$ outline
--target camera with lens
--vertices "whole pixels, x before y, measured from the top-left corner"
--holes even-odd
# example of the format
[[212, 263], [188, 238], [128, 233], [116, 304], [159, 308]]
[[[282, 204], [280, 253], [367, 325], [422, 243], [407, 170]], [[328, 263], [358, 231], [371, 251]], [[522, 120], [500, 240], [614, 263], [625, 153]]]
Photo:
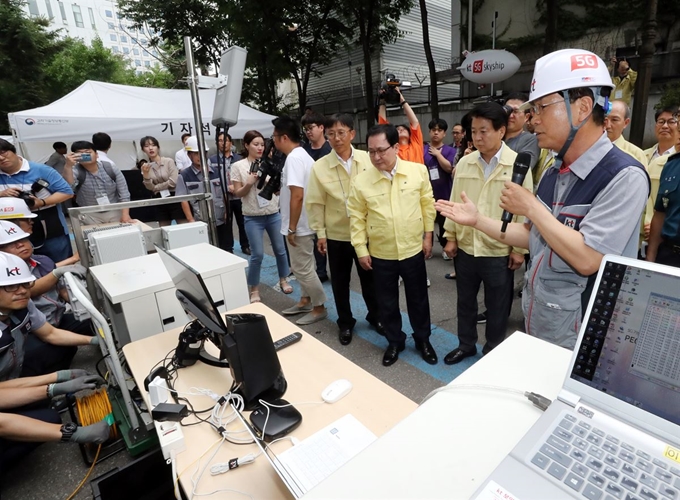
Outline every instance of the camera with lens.
[[267, 139], [264, 152], [262, 158], [255, 161], [251, 167], [251, 172], [258, 174], [258, 180], [256, 186], [259, 191], [258, 195], [264, 199], [271, 200], [273, 195], [281, 190], [281, 177], [285, 163], [286, 155], [277, 150], [272, 139]]
[[27, 206], [31, 209], [35, 207], [35, 202], [34, 197], [39, 197], [39, 196], [43, 190], [47, 191], [47, 197], [50, 193], [48, 190], [50, 183], [43, 179], [39, 179], [31, 185], [31, 191], [20, 191], [17, 197], [22, 199], [26, 202]]
[[382, 96], [385, 100], [387, 104], [394, 105], [400, 103], [400, 97], [396, 87], [405, 88], [410, 88], [412, 83], [399, 80], [393, 73], [385, 73], [385, 80], [382, 82], [380, 87], [383, 92]]

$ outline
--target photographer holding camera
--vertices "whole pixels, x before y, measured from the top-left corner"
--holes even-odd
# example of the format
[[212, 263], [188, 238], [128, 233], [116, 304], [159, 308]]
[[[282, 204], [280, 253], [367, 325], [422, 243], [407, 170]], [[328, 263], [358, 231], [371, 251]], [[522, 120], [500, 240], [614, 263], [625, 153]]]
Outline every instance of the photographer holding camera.
[[386, 113], [386, 105], [388, 100], [392, 100], [393, 92], [398, 96], [398, 102], [408, 120], [408, 124], [401, 124], [396, 126], [399, 136], [399, 148], [398, 157], [406, 161], [424, 164], [423, 136], [419, 122], [414, 112], [408, 103], [404, 98], [398, 85], [392, 85], [389, 78], [387, 84], [382, 86], [379, 92], [379, 124], [388, 124]]
[[40, 248], [40, 252], [57, 262], [67, 259], [73, 255], [69, 234], [64, 215], [58, 204], [73, 197], [73, 192], [68, 184], [56, 170], [46, 165], [29, 161], [16, 154], [16, 148], [6, 140], [0, 139], [0, 197], [9, 197], [22, 198], [31, 210], [38, 214], [30, 240], [36, 248]]
[[261, 168], [263, 153], [265, 149], [265, 140], [261, 133], [255, 130], [249, 130], [243, 137], [245, 159], [238, 161], [231, 165], [231, 177], [234, 187], [233, 195], [241, 198], [245, 228], [251, 247], [247, 277], [250, 294], [250, 302], [260, 302], [259, 288], [260, 278], [260, 271], [264, 253], [264, 231], [268, 233], [276, 259], [281, 291], [286, 294], [292, 293], [293, 289], [286, 279], [290, 272], [281, 228], [281, 216], [279, 210], [279, 197], [272, 192], [269, 199], [260, 195], [267, 186], [268, 176]]
[[612, 100], [622, 100], [629, 106], [630, 106], [633, 95], [638, 74], [637, 72], [631, 69], [629, 63], [625, 58], [619, 59], [616, 57], [612, 57], [610, 61], [613, 69], [617, 74], [612, 79], [613, 83], [615, 87], [612, 93]]

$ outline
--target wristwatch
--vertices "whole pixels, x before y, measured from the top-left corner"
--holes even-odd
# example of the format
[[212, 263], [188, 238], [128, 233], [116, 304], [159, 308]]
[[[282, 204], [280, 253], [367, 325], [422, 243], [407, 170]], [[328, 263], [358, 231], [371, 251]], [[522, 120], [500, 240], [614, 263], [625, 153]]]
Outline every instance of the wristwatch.
[[77, 423], [69, 422], [62, 425], [60, 429], [62, 436], [60, 442], [69, 442], [74, 433], [78, 428]]
[[288, 234], [296, 234], [296, 230], [292, 229], [289, 228], [288, 230]]

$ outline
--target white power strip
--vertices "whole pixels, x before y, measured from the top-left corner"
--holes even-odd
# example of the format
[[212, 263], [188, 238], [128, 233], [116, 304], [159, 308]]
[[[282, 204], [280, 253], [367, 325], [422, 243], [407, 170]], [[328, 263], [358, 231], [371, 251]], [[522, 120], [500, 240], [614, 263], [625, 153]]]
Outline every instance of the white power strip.
[[174, 450], [176, 455], [186, 449], [184, 436], [179, 422], [162, 422], [154, 421], [160, 444], [165, 460], [170, 460], [171, 456], [171, 450]]

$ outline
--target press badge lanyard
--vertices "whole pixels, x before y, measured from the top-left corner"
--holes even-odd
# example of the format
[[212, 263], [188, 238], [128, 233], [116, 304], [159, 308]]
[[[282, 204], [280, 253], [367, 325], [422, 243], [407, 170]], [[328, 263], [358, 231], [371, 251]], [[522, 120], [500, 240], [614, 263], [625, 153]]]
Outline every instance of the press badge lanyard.
[[345, 193], [343, 184], [340, 178], [338, 170], [336, 166], [336, 174], [337, 174], [342, 193], [347, 217], [349, 218], [350, 216], [348, 208], [348, 197]]
[[[86, 174], [91, 176], [94, 178], [96, 198], [98, 205], [105, 205], [110, 204], [106, 190], [106, 184], [104, 180], [99, 177], [103, 167], [98, 166], [97, 175], [93, 174], [86, 169]], [[100, 184], [101, 186], [101, 192], [100, 189]]]

